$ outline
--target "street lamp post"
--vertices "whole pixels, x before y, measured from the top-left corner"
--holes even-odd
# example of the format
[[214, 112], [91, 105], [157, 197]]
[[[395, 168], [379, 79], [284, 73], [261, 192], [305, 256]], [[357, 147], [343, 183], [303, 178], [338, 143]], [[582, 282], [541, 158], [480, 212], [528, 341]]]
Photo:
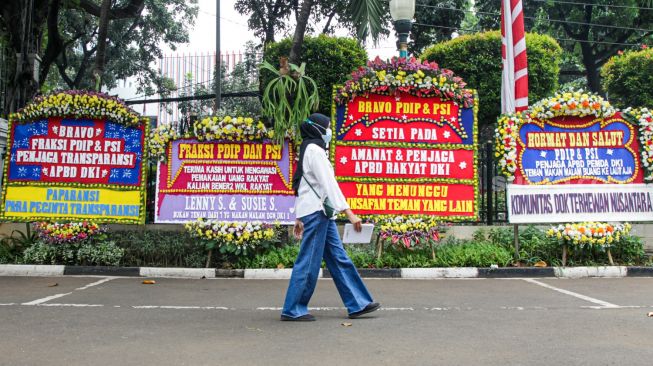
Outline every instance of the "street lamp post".
[[220, 0], [216, 0], [216, 66], [216, 72], [215, 91], [215, 113], [216, 115], [221, 107], [221, 60], [220, 37]]
[[390, 12], [394, 22], [395, 29], [398, 35], [398, 40], [397, 44], [400, 56], [406, 58], [407, 56], [407, 43], [412, 24], [412, 20], [415, 12], [415, 0], [390, 0]]

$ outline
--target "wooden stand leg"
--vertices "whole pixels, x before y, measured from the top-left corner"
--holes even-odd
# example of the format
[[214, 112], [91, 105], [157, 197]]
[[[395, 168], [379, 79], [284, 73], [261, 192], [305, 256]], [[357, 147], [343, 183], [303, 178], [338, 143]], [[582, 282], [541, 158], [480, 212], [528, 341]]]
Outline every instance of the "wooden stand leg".
[[562, 261], [562, 265], [563, 267], [566, 266], [567, 256], [567, 245], [563, 245]]
[[514, 239], [514, 250], [515, 248], [514, 256], [514, 260], [518, 263], [520, 259], [519, 252], [520, 243], [519, 245], [519, 230], [518, 225], [514, 225], [513, 229]]
[[376, 242], [377, 250], [377, 259], [380, 259], [382, 254], [383, 246], [383, 242], [380, 237], [381, 236], [377, 236], [377, 244]]
[[213, 250], [211, 249], [212, 250], [208, 250], [207, 260], [206, 263], [205, 268], [209, 268], [212, 256], [212, 254]]
[[607, 253], [610, 265], [612, 265], [613, 267], [614, 264], [610, 249], [611, 248], [607, 248]]
[[433, 242], [429, 240], [429, 242], [431, 250], [431, 256], [432, 260], [435, 260], [436, 259], [435, 254], [435, 249], [433, 245]]

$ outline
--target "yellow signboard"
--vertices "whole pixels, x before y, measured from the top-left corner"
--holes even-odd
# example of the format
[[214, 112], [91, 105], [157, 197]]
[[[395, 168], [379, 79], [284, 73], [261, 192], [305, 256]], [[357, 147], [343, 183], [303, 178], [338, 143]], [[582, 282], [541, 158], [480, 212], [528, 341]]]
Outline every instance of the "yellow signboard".
[[113, 222], [130, 221], [138, 221], [141, 214], [142, 191], [138, 190], [124, 191], [102, 188], [68, 188], [52, 186], [46, 187], [24, 186], [11, 186], [6, 188], [6, 194], [3, 206], [4, 217], [8, 219], [17, 219], [23, 221], [62, 219], [68, 219], [73, 220], [84, 219], [99, 221], [109, 220]]
[[143, 224], [145, 220], [145, 166], [148, 129], [145, 120], [133, 125], [126, 125], [103, 119], [85, 119], [50, 117], [46, 119], [25, 122], [11, 121], [7, 159], [5, 163], [0, 212], [1, 219], [13, 221], [28, 221], [92, 220], [98, 223], [122, 223]]

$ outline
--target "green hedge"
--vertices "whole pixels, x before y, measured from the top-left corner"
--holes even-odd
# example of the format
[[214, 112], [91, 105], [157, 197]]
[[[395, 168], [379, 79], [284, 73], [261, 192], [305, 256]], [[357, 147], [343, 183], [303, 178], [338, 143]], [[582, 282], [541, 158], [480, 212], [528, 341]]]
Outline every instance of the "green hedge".
[[[453, 40], [437, 44], [425, 50], [421, 56], [423, 60], [434, 61], [444, 68], [450, 69], [467, 83], [469, 87], [477, 90], [479, 94], [480, 105], [478, 120], [481, 128], [495, 124], [501, 108], [501, 77], [502, 69], [500, 32], [492, 31], [461, 36]], [[553, 93], [558, 87], [559, 64], [561, 60], [562, 50], [554, 39], [545, 35], [527, 33], [526, 38], [528, 61], [529, 85], [529, 100], [531, 104]]]
[[[306, 37], [303, 44], [301, 61], [306, 63], [306, 74], [315, 80], [319, 88], [320, 100], [319, 112], [331, 116], [332, 90], [333, 85], [344, 83], [355, 69], [366, 64], [368, 57], [364, 48], [355, 39], [340, 37], [331, 37], [324, 35], [316, 37]], [[269, 45], [265, 52], [264, 59], [273, 65], [279, 66], [279, 56], [288, 56], [292, 45], [292, 38], [287, 38], [276, 43]], [[263, 86], [267, 85], [272, 75], [264, 71], [260, 75]]]
[[612, 57], [601, 69], [602, 83], [603, 88], [607, 93], [612, 104], [619, 108], [634, 107], [653, 107], [653, 60], [653, 49], [645, 49], [638, 51], [625, 53], [625, 54]]

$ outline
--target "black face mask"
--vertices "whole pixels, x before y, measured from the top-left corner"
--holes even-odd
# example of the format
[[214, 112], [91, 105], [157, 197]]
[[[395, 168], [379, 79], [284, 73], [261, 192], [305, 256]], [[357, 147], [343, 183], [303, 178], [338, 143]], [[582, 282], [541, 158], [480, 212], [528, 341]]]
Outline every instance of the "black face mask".
[[302, 138], [302, 142], [300, 146], [299, 158], [293, 178], [292, 186], [296, 196], [297, 195], [301, 179], [303, 175], [303, 166], [304, 154], [308, 145], [311, 144], [315, 144], [326, 150], [327, 146], [322, 136], [322, 130], [327, 131], [330, 124], [330, 118], [320, 113], [314, 113], [305, 121], [300, 126], [300, 134]]

